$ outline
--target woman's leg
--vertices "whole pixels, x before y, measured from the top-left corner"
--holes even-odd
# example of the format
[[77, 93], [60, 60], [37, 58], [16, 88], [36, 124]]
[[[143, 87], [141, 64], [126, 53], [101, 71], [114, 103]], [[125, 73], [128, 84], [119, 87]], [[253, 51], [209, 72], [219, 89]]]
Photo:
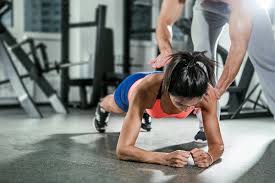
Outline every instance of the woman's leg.
[[114, 96], [115, 95], [111, 94], [103, 98], [99, 104], [101, 108], [102, 107], [106, 112], [116, 113], [121, 114], [121, 113], [125, 113], [116, 103], [114, 97]]
[[124, 79], [116, 89], [114, 93], [115, 94], [108, 95], [101, 100], [98, 104], [95, 115], [94, 125], [97, 130], [98, 131], [102, 133], [105, 132], [109, 117], [111, 112], [119, 114], [127, 112], [128, 110], [129, 103], [128, 98], [128, 94], [131, 87], [136, 81], [148, 75], [148, 73], [137, 73], [132, 75], [131, 75]]
[[110, 113], [115, 113], [120, 114], [125, 112], [116, 104], [113, 93], [103, 98], [98, 104], [95, 114], [94, 125], [97, 131], [101, 133], [104, 133], [106, 129], [109, 119]]

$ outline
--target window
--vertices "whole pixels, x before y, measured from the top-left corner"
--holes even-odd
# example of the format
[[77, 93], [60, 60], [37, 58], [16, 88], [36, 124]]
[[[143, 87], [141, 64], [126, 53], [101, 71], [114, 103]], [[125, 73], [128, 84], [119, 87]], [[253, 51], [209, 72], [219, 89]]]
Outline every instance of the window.
[[[13, 25], [13, 13], [12, 9], [10, 10], [2, 17], [2, 21], [5, 26], [10, 27]], [[11, 2], [12, 4], [12, 1]], [[12, 5], [11, 6], [12, 8]]]
[[131, 39], [138, 40], [151, 40], [152, 34], [147, 32], [148, 31], [152, 29], [152, 0], [134, 0], [132, 4], [131, 11], [132, 9], [131, 16], [132, 22], [131, 26], [131, 30], [135, 31], [136, 32], [131, 34]]
[[35, 32], [52, 33], [56, 33], [60, 32], [61, 26], [61, 0], [25, 0], [25, 31], [30, 32]]

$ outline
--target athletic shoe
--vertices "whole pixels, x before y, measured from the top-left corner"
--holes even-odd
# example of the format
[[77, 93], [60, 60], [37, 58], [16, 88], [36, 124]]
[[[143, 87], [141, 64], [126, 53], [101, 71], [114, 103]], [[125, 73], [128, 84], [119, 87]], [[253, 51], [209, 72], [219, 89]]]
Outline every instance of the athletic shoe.
[[199, 131], [198, 132], [195, 136], [194, 138], [196, 142], [202, 143], [206, 143], [207, 141], [206, 136], [204, 131], [201, 130]]
[[147, 131], [151, 131], [152, 127], [151, 128], [152, 119], [150, 115], [145, 112], [143, 115], [142, 124], [141, 123], [141, 128]]
[[110, 114], [111, 113], [106, 111], [98, 104], [96, 109], [94, 121], [94, 126], [98, 132], [103, 133], [105, 132], [109, 118]]

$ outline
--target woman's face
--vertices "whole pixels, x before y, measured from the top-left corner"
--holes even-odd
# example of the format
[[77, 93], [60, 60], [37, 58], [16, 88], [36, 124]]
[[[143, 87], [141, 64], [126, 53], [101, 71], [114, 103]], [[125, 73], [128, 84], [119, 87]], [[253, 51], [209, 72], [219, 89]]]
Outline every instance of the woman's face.
[[181, 111], [187, 111], [195, 108], [195, 106], [201, 102], [202, 97], [197, 97], [191, 98], [181, 97], [170, 95], [169, 95], [173, 105]]

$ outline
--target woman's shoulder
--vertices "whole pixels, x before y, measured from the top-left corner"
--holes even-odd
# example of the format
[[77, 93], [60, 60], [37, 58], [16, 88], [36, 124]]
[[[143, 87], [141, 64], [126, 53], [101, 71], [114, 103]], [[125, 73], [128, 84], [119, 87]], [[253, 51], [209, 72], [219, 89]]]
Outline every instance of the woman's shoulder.
[[141, 82], [138, 85], [133, 92], [133, 99], [135, 98], [139, 100], [142, 98], [142, 101], [146, 103], [147, 103], [147, 107], [153, 105], [159, 92], [163, 79], [163, 73], [152, 73], [154, 74], [150, 74], [143, 78]]
[[164, 74], [163, 72], [156, 72], [158, 73], [154, 73], [150, 74], [143, 78], [143, 80], [142, 80], [140, 85], [141, 89], [149, 90], [153, 91], [151, 90], [156, 90], [158, 91], [162, 83]]
[[146, 81], [153, 84], [160, 83], [163, 81], [164, 73], [162, 72], [156, 72], [148, 75], [144, 78], [145, 80]]

